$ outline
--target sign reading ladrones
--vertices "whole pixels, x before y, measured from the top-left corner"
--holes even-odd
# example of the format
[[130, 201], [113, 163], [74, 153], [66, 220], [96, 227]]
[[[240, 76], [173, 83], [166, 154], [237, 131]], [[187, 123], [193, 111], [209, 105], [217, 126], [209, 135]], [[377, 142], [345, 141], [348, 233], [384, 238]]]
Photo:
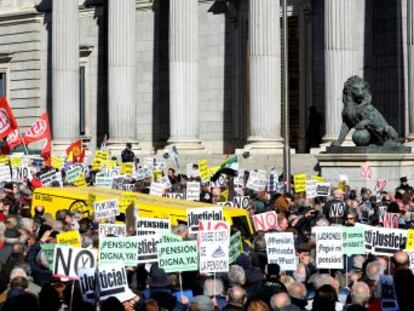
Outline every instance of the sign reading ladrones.
[[207, 220], [223, 220], [223, 213], [222, 208], [197, 208], [193, 209], [187, 209], [187, 220], [190, 234], [191, 233], [196, 233], [198, 230], [200, 221]]
[[150, 218], [143, 218], [139, 217], [136, 223], [136, 227], [137, 235], [146, 235], [160, 233], [167, 231], [167, 232], [170, 231], [170, 222], [168, 219]]
[[96, 220], [103, 219], [109, 219], [119, 215], [120, 214], [119, 209], [118, 200], [116, 199], [114, 200], [110, 200], [94, 202], [94, 212], [95, 218]]
[[286, 271], [292, 271], [296, 270], [297, 262], [294, 245], [294, 240], [293, 233], [289, 232], [274, 232], [272, 233], [266, 233], [265, 237], [266, 241], [267, 256], [269, 265], [275, 263], [279, 265], [281, 270]]
[[163, 269], [168, 273], [176, 272], [189, 271], [198, 271], [198, 260], [197, 241], [181, 241], [183, 242], [164, 243], [160, 243], [157, 245], [158, 255], [158, 259], [159, 267]]
[[313, 227], [312, 230], [316, 235], [316, 261], [317, 268], [322, 269], [343, 269], [343, 252], [342, 227]]
[[78, 279], [78, 270], [83, 269], [96, 267], [96, 262], [97, 254], [96, 250], [92, 249], [74, 248], [67, 246], [60, 245], [56, 245], [54, 252], [53, 269], [53, 276], [74, 279]]
[[230, 234], [230, 230], [216, 230], [200, 231], [198, 236], [199, 240], [200, 264], [200, 269], [199, 269], [201, 273], [222, 272], [228, 272], [229, 268], [229, 254]]
[[138, 252], [139, 238], [136, 236], [132, 236], [128, 237], [104, 237], [100, 238], [99, 245], [99, 263], [111, 263], [122, 262], [126, 266], [133, 266], [137, 265], [138, 261]]
[[365, 247], [366, 251], [376, 255], [389, 256], [393, 256], [394, 252], [404, 249], [407, 239], [407, 230], [397, 229], [392, 229], [379, 227], [375, 227], [362, 225], [357, 226], [362, 226], [365, 230]]

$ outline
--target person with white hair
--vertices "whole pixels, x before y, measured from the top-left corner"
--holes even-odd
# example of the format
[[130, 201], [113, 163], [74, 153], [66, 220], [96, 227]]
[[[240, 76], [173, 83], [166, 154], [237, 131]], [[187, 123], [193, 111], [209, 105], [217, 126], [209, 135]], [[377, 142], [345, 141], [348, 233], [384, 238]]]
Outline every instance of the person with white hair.
[[214, 305], [211, 299], [207, 296], [203, 295], [199, 295], [194, 298], [192, 303], [191, 310], [196, 311], [214, 311]]
[[203, 293], [206, 296], [211, 298], [214, 304], [218, 306], [222, 310], [227, 303], [226, 297], [223, 295], [224, 291], [224, 287], [223, 283], [220, 279], [216, 278], [213, 279], [211, 278], [205, 280]]
[[291, 300], [288, 294], [283, 292], [277, 294], [272, 296], [270, 302], [272, 311], [279, 311], [283, 308], [288, 306], [291, 304]]
[[246, 291], [240, 286], [236, 285], [236, 286], [231, 287], [228, 291], [227, 297], [228, 303], [223, 309], [223, 311], [240, 311], [244, 310], [244, 306], [247, 300], [246, 295]]
[[[26, 279], [28, 283], [28, 286], [27, 291], [33, 294], [37, 297], [41, 291], [41, 287], [34, 283], [33, 279], [27, 272], [28, 270], [30, 274], [30, 265], [29, 267], [25, 264], [21, 264], [12, 269], [10, 275], [10, 282], [11, 282], [15, 279], [20, 277]], [[7, 291], [11, 288], [9, 288], [5, 290]]]
[[243, 268], [241, 266], [237, 265], [233, 265], [229, 267], [229, 272], [228, 276], [229, 282], [232, 286], [237, 285], [242, 286], [245, 284], [246, 280], [245, 272]]
[[370, 298], [370, 290], [367, 284], [363, 282], [357, 282], [355, 283], [354, 283], [351, 289], [351, 298], [352, 304], [360, 305], [364, 307], [365, 307], [367, 303]]
[[307, 291], [306, 287], [303, 283], [299, 282], [294, 282], [290, 287], [288, 290], [291, 299], [291, 303], [297, 306], [302, 310], [306, 308], [307, 302], [307, 298], [306, 300], [307, 295]]

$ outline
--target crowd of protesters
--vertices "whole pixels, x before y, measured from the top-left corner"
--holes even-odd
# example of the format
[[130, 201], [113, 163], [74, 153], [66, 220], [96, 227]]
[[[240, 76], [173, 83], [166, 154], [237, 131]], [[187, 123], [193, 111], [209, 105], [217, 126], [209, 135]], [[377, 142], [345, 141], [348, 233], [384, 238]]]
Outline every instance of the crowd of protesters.
[[[58, 210], [55, 215], [45, 214], [43, 206], [36, 206], [32, 213], [31, 202], [33, 188], [40, 185], [35, 176], [31, 181], [24, 184], [6, 183], [0, 196], [0, 311], [17, 310], [45, 311], [72, 310], [155, 310], [189, 310], [210, 311], [217, 310], [280, 311], [297, 310], [330, 311], [385, 310], [379, 281], [381, 275], [389, 275], [393, 277], [396, 296], [400, 310], [414, 310], [410, 297], [414, 291], [414, 278], [410, 266], [409, 254], [402, 251], [395, 252], [392, 257], [376, 256], [369, 254], [349, 257], [348, 271], [316, 269], [315, 258], [315, 239], [311, 232], [312, 227], [336, 225], [353, 226], [357, 222], [374, 226], [381, 226], [381, 212], [386, 211], [400, 214], [400, 228], [408, 229], [414, 226], [414, 190], [405, 178], [401, 178], [401, 186], [389, 192], [384, 190], [375, 193], [369, 189], [352, 189], [352, 181], [343, 189], [333, 189], [327, 197], [307, 199], [303, 193], [257, 192], [241, 188], [235, 190], [238, 195], [250, 196], [249, 211], [250, 215], [275, 210], [278, 216], [277, 232], [293, 232], [298, 263], [295, 271], [285, 272], [276, 264], [267, 264], [265, 232], [257, 232], [243, 245], [244, 251], [230, 267], [229, 272], [212, 275], [203, 275], [197, 272], [183, 272], [180, 289], [178, 274], [167, 274], [155, 264], [127, 267], [130, 292], [122, 297], [112, 297], [93, 305], [82, 300], [79, 284], [55, 278], [41, 249], [41, 243], [56, 243], [56, 235], [62, 231], [78, 230], [81, 234], [83, 247], [98, 247], [97, 222], [65, 210]], [[189, 180], [200, 180], [197, 176], [178, 175], [171, 167], [167, 175], [171, 183], [170, 192], [182, 191]], [[200, 201], [215, 203], [219, 202], [222, 189], [207, 184], [201, 187]], [[151, 177], [135, 183], [135, 191], [148, 192]], [[185, 224], [172, 229], [174, 233], [186, 239], [192, 239]], [[88, 183], [93, 184], [93, 172], [87, 172]], [[126, 151], [123, 155], [129, 159], [131, 155]], [[228, 181], [234, 177], [226, 176]]]

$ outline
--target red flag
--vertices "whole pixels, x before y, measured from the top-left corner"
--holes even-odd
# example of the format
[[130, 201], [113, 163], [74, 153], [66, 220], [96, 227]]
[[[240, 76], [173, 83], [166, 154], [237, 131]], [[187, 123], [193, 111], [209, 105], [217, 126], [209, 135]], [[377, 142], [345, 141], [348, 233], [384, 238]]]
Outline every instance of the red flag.
[[15, 129], [8, 135], [6, 139], [7, 145], [9, 149], [12, 149], [21, 144], [23, 144], [23, 142], [21, 136], [19, 132], [19, 129]]
[[50, 160], [51, 150], [51, 134], [48, 113], [44, 111], [39, 117], [25, 133], [22, 141], [26, 144], [32, 143], [40, 140], [45, 139], [45, 142], [42, 147], [40, 154], [46, 162]]
[[5, 97], [0, 98], [0, 139], [2, 139], [10, 134], [13, 130], [18, 129], [18, 125], [15, 119], [11, 109]]
[[66, 149], [66, 153], [67, 157], [71, 159], [71, 160], [68, 161], [77, 162], [83, 162], [85, 151], [82, 147], [82, 140], [80, 139], [77, 140], [71, 143], [71, 145]]

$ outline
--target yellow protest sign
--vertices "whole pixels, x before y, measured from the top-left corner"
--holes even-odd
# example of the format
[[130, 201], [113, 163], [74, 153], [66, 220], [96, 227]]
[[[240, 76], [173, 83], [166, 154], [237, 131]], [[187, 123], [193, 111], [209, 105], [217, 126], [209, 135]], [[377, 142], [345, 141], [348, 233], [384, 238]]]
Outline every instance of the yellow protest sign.
[[89, 191], [88, 196], [87, 204], [90, 209], [94, 210], [94, 203], [96, 200], [96, 195], [90, 192]]
[[134, 164], [131, 162], [127, 162], [125, 163], [121, 163], [120, 167], [121, 171], [121, 174], [125, 175], [132, 176], [134, 171]]
[[60, 170], [63, 168], [64, 164], [64, 160], [61, 158], [56, 156], [52, 156], [51, 160], [51, 164], [53, 168]]
[[295, 174], [294, 177], [294, 185], [295, 193], [304, 192], [306, 191], [306, 178], [307, 178], [306, 174]]
[[223, 191], [221, 191], [220, 196], [220, 201], [225, 202], [227, 202], [229, 199], [229, 190], [227, 189]]
[[97, 150], [95, 151], [94, 160], [95, 160], [99, 162], [102, 162], [110, 159], [110, 154], [109, 150]]
[[20, 156], [11, 156], [10, 162], [11, 160], [11, 166], [13, 167], [17, 167], [22, 166], [22, 157]]
[[2, 164], [6, 164], [6, 166], [9, 162], [8, 156], [6, 155], [0, 155], [0, 163]]
[[337, 189], [339, 189], [343, 191], [347, 190], [346, 189], [346, 181], [344, 180], [342, 181], [340, 181], [337, 185]]
[[117, 161], [115, 160], [106, 160], [101, 162], [101, 167], [102, 165], [104, 169], [110, 170], [114, 168], [116, 165], [117, 167]]
[[99, 171], [100, 169], [100, 162], [94, 159], [92, 162], [92, 170], [95, 171]]
[[408, 229], [407, 234], [406, 250], [414, 250], [414, 229]]
[[208, 169], [208, 173], [211, 178], [220, 168], [220, 166], [213, 166], [215, 167], [211, 167]]
[[163, 171], [161, 170], [155, 169], [157, 170], [153, 170], [153, 181], [157, 181], [163, 177]]
[[121, 209], [125, 208], [126, 209], [131, 203], [134, 204], [135, 204], [135, 202], [136, 194], [132, 192], [125, 192], [122, 199], [119, 201], [119, 205]]
[[318, 183], [322, 183], [324, 182], [324, 178], [321, 176], [314, 175], [310, 177], [312, 178], [311, 179], [317, 182]]
[[208, 181], [210, 177], [209, 172], [208, 166], [208, 162], [205, 158], [204, 160], [202, 160], [198, 163], [199, 171], [200, 176], [202, 181], [204, 182]]
[[87, 184], [85, 178], [84, 173], [80, 173], [79, 177], [78, 178], [74, 183], [74, 186], [77, 187], [83, 187], [87, 186]]
[[73, 230], [72, 231], [64, 232], [61, 233], [56, 236], [56, 240], [57, 244], [64, 245], [68, 245], [74, 247], [81, 247], [81, 239], [79, 231]]

